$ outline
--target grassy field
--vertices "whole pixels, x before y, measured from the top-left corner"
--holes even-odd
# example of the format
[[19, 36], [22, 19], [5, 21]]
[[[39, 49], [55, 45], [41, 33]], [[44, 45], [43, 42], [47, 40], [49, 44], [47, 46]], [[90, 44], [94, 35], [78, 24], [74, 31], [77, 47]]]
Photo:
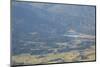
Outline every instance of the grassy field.
[[81, 53], [77, 50], [67, 52], [59, 53], [50, 53], [46, 55], [42, 56], [38, 55], [22, 54], [14, 56], [12, 56], [12, 64], [19, 65], [21, 64], [22, 65], [26, 64], [24, 65], [29, 64], [41, 64], [56, 63], [69, 62], [84, 61], [91, 61], [95, 60], [95, 46], [92, 46], [88, 49], [84, 49], [81, 56]]

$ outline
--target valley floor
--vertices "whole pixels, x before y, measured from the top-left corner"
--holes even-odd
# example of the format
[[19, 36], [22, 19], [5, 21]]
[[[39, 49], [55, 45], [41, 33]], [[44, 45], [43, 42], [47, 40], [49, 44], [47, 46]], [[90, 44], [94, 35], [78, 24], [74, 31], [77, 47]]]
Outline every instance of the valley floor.
[[90, 46], [92, 47], [82, 50], [81, 52], [77, 50], [73, 50], [68, 52], [58, 53], [50, 53], [42, 56], [40, 55], [35, 55], [27, 54], [23, 54], [12, 56], [12, 65], [20, 65], [35, 64], [43, 64], [56, 63], [71, 62], [86, 61], [92, 61], [96, 60], [95, 57], [96, 57], [95, 54], [95, 46]]

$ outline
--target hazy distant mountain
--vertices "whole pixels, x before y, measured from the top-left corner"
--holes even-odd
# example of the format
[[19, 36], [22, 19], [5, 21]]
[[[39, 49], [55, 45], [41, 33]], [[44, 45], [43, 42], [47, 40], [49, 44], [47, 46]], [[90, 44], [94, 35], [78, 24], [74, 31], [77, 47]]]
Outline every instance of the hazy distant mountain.
[[[15, 31], [17, 31], [16, 29], [18, 29], [18, 31], [24, 32], [33, 32], [33, 31], [45, 34], [57, 34], [55, 35], [62, 33], [63, 33], [72, 28], [73, 29], [76, 31], [81, 32], [87, 34], [95, 34], [95, 18], [94, 18], [95, 16], [94, 11], [95, 13], [95, 9], [94, 7], [82, 6], [68, 5], [64, 6], [66, 5], [57, 5], [59, 4], [52, 6], [50, 5], [52, 4], [45, 5], [50, 7], [47, 8], [49, 9], [45, 9], [45, 6], [41, 6], [41, 8], [37, 7], [38, 6], [32, 6], [31, 4], [23, 3], [14, 3], [12, 9], [12, 18], [14, 23], [13, 28], [14, 26]], [[61, 11], [58, 12], [58, 10], [60, 10], [61, 8]], [[34, 5], [34, 3], [32, 4]]]

